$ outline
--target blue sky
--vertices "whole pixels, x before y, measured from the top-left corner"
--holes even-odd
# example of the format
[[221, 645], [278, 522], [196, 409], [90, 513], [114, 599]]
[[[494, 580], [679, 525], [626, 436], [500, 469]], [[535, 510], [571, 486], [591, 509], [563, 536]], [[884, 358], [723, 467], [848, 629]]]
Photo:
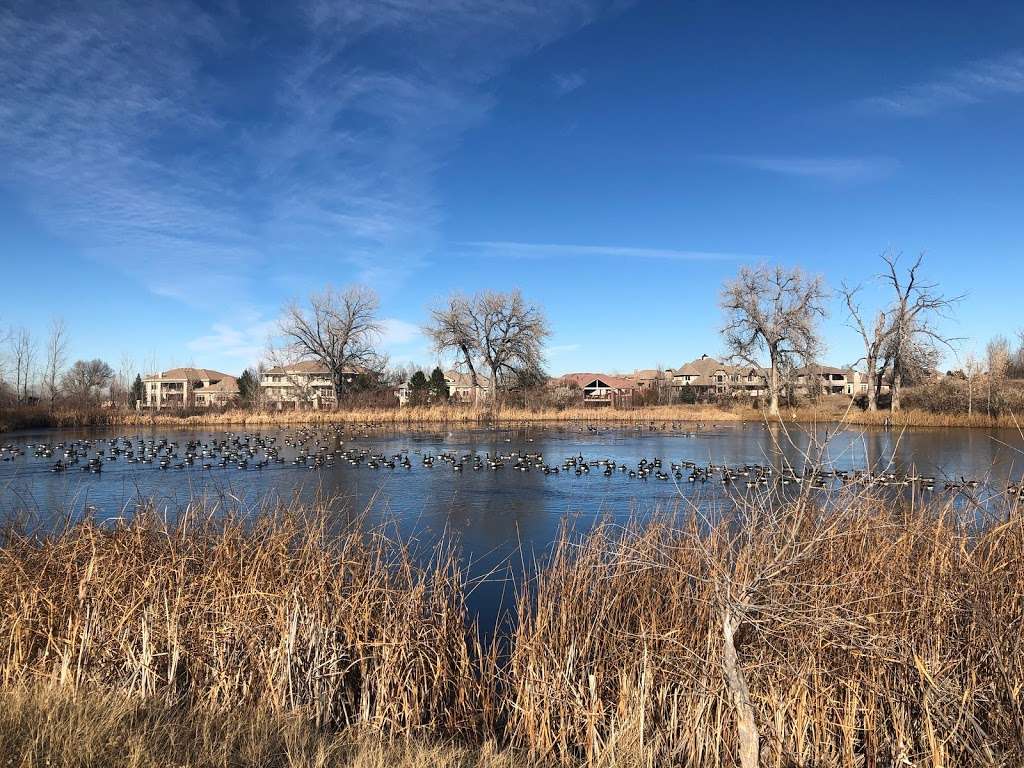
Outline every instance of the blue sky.
[[[963, 351], [1024, 326], [1019, 307], [1024, 258], [1024, 5], [963, 3], [793, 4], [560, 0], [406, 0], [278, 3], [8, 2], [0, 8], [0, 256], [4, 285], [0, 324], [27, 325], [41, 338], [52, 315], [67, 318], [74, 356], [132, 357], [140, 368], [190, 363], [236, 372], [259, 357], [283, 302], [330, 284], [368, 283], [379, 292], [386, 324], [384, 345], [394, 361], [433, 361], [418, 328], [431, 306], [452, 290], [517, 289], [546, 307], [554, 332], [548, 357], [550, 370], [632, 370], [720, 352], [718, 289], [741, 264], [767, 260], [822, 273], [830, 283], [867, 281], [879, 271], [881, 251], [926, 252], [926, 270], [949, 294], [968, 293], [948, 331], [964, 338]], [[859, 357], [858, 342], [837, 303], [825, 328], [830, 363], [848, 363]]]

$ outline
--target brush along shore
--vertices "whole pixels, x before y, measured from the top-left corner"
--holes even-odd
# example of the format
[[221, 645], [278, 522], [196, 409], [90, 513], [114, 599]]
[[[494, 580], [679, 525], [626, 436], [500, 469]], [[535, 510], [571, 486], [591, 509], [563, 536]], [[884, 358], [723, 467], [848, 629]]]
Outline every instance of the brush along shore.
[[633, 409], [599, 408], [538, 409], [502, 408], [496, 411], [453, 406], [433, 406], [378, 409], [366, 408], [329, 411], [266, 411], [237, 409], [214, 412], [156, 412], [119, 409], [80, 409], [54, 410], [32, 407], [0, 411], [0, 433], [26, 429], [61, 428], [171, 427], [184, 429], [221, 426], [235, 426], [272, 428], [296, 425], [341, 423], [401, 428], [422, 425], [452, 425], [469, 427], [492, 424], [509, 425], [539, 425], [563, 423], [636, 425], [641, 424], [716, 424], [749, 422], [840, 423], [856, 426], [899, 428], [911, 427], [958, 428], [1019, 428], [1020, 421], [1013, 412], [991, 417], [983, 413], [938, 413], [917, 409], [869, 412], [850, 407], [848, 402], [782, 408], [780, 417], [770, 417], [763, 411], [746, 406], [684, 405], [648, 406]]
[[383, 528], [340, 522], [329, 506], [270, 508], [244, 516], [197, 503], [171, 522], [150, 510], [113, 523], [85, 518], [42, 537], [10, 526], [0, 540], [0, 746], [12, 765], [622, 765], [753, 766], [1016, 765], [1024, 758], [1024, 523], [1011, 502], [988, 522], [948, 501], [915, 504], [870, 490], [834, 496], [825, 508], [809, 494], [786, 500], [770, 492], [741, 500], [712, 519], [693, 513], [564, 532], [522, 583], [513, 623], [484, 642], [466, 603], [474, 584], [451, 541], [424, 552]]

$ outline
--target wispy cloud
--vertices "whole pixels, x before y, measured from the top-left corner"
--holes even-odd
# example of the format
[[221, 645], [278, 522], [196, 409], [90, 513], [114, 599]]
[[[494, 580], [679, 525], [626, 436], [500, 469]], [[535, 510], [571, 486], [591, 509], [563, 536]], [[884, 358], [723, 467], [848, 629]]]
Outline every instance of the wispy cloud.
[[205, 359], [212, 357], [227, 358], [243, 367], [259, 362], [265, 355], [268, 341], [276, 329], [276, 322], [256, 319], [239, 324], [234, 324], [227, 322], [214, 323], [210, 333], [199, 337], [187, 343], [187, 348]]
[[384, 348], [404, 347], [413, 344], [424, 344], [425, 340], [421, 328], [414, 324], [395, 318], [389, 318], [382, 321], [381, 344]]
[[945, 110], [978, 103], [1002, 96], [1024, 94], [1024, 51], [1012, 51], [998, 57], [971, 62], [959, 68], [943, 73], [931, 80], [906, 86], [886, 95], [872, 97], [858, 101], [858, 106], [871, 111], [899, 116], [914, 117], [928, 116]]
[[[10, 0], [0, 12], [0, 178], [23, 193], [37, 217], [70, 244], [110, 268], [126, 272], [154, 293], [203, 308], [252, 301], [247, 295], [285, 270], [329, 271], [334, 281], [365, 280], [385, 292], [426, 260], [437, 245], [440, 214], [433, 184], [435, 170], [467, 129], [485, 117], [493, 104], [488, 82], [517, 59], [565, 35], [619, 4], [614, 0], [388, 0], [303, 0], [297, 4], [241, 5], [222, 12], [193, 0], [170, 4], [102, 0], [40, 5], [32, 0]], [[387, 56], [361, 57], [369, 42]]]
[[552, 81], [555, 92], [559, 95], [565, 95], [580, 88], [587, 83], [587, 77], [581, 72], [577, 72], [557, 73], [553, 76]]
[[545, 352], [548, 357], [557, 357], [569, 353], [581, 350], [581, 344], [575, 343], [571, 343], [569, 344], [559, 344], [546, 347]]
[[532, 259], [545, 259], [565, 257], [656, 259], [683, 261], [706, 261], [748, 259], [758, 257], [748, 254], [742, 254], [694, 250], [686, 250], [609, 245], [571, 244], [551, 244], [502, 241], [471, 241], [456, 244], [460, 247], [493, 257]]
[[709, 158], [715, 161], [762, 171], [789, 176], [819, 179], [832, 182], [846, 183], [872, 181], [887, 177], [900, 168], [900, 163], [893, 158], [879, 157], [826, 157], [771, 155], [714, 155]]

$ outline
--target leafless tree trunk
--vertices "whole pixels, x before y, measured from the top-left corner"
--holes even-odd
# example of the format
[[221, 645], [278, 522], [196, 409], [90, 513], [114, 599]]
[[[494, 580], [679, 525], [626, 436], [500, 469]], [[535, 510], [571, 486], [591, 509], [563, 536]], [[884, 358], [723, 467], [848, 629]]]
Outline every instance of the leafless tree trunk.
[[431, 322], [424, 330], [438, 354], [453, 352], [456, 356], [456, 367], [463, 367], [468, 371], [473, 389], [475, 405], [479, 386], [479, 377], [477, 371], [479, 340], [479, 329], [476, 316], [475, 300], [458, 294], [453, 294], [448, 299], [446, 304], [431, 311]]
[[893, 371], [891, 392], [893, 412], [901, 408], [901, 391], [908, 355], [908, 348], [918, 339], [924, 338], [951, 348], [955, 339], [940, 334], [931, 324], [936, 317], [948, 317], [952, 307], [964, 296], [946, 297], [938, 292], [936, 283], [923, 283], [918, 273], [924, 257], [921, 253], [905, 275], [901, 276], [898, 267], [899, 255], [883, 254], [882, 258], [889, 270], [880, 277], [891, 286], [895, 294], [895, 300], [891, 313], [892, 332], [889, 341], [893, 351], [892, 355]]
[[968, 417], [972, 415], [973, 411], [974, 391], [978, 376], [980, 375], [981, 367], [973, 353], [968, 353], [965, 358], [963, 368], [968, 388]]
[[11, 348], [10, 354], [15, 368], [15, 394], [18, 402], [26, 402], [28, 395], [29, 385], [31, 380], [36, 351], [36, 347], [30, 331], [26, 328], [20, 327], [12, 332], [10, 344]]
[[56, 317], [51, 322], [49, 335], [46, 347], [46, 360], [44, 376], [45, 393], [49, 400], [49, 405], [51, 410], [55, 407], [55, 403], [60, 391], [60, 378], [67, 361], [67, 349], [68, 343], [66, 322], [62, 318]]
[[1010, 354], [1009, 342], [1004, 336], [998, 335], [992, 338], [986, 347], [987, 370], [987, 411], [990, 416], [993, 412], [993, 402], [997, 412], [1001, 409], [1002, 389], [1007, 370], [1009, 366]]
[[735, 643], [735, 635], [740, 626], [740, 620], [733, 613], [732, 606], [727, 601], [722, 611], [723, 647], [723, 670], [727, 686], [736, 716], [740, 763], [742, 768], [758, 768], [760, 740], [755, 714], [746, 678], [740, 665]]
[[449, 298], [447, 305], [432, 312], [432, 321], [425, 331], [439, 354], [454, 352], [469, 372], [476, 392], [478, 385], [477, 367], [486, 368], [490, 374], [489, 395], [491, 408], [497, 408], [499, 387], [502, 377], [519, 377], [542, 373], [543, 364], [543, 345], [550, 333], [543, 311], [538, 307], [525, 302], [518, 290], [508, 293], [484, 292], [471, 298], [455, 295]]
[[285, 307], [279, 325], [279, 331], [284, 340], [283, 354], [293, 362], [304, 360], [316, 360], [325, 366], [330, 374], [336, 402], [339, 406], [354, 373], [377, 372], [383, 370], [386, 360], [375, 350], [382, 328], [377, 316], [379, 306], [377, 297], [369, 288], [354, 286], [342, 291], [327, 288], [324, 292], [311, 295], [308, 310], [293, 302]]
[[807, 277], [798, 269], [788, 271], [780, 267], [762, 265], [755, 268], [741, 267], [737, 277], [724, 285], [721, 297], [721, 305], [727, 317], [723, 332], [730, 357], [759, 368], [758, 354], [768, 354], [769, 415], [778, 416], [781, 385], [780, 369], [796, 357], [807, 363], [816, 358], [820, 344], [816, 324], [826, 315], [824, 303], [827, 293], [821, 277]]
[[869, 383], [867, 390], [867, 410], [873, 412], [877, 410], [878, 392], [880, 385], [878, 361], [892, 333], [892, 325], [888, 313], [880, 309], [869, 329], [864, 320], [864, 313], [855, 298], [863, 286], [849, 287], [844, 283], [839, 292], [844, 298], [853, 326], [860, 334], [865, 351], [863, 359], [866, 367], [866, 378]]

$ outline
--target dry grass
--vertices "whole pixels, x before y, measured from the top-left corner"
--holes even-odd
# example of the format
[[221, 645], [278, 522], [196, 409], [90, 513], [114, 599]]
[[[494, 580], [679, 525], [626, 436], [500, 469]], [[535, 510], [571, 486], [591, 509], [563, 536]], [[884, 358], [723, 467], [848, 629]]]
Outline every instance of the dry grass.
[[[48, 411], [44, 408], [21, 408], [0, 412], [0, 432], [31, 428], [144, 427], [197, 428], [215, 426], [240, 426], [264, 428], [312, 424], [346, 424], [362, 426], [406, 428], [421, 425], [459, 425], [469, 427], [493, 423], [514, 425], [571, 423], [590, 424], [644, 424], [699, 423], [710, 424], [771, 421], [764, 411], [736, 404], [725, 407], [704, 404], [649, 406], [634, 409], [588, 408], [548, 409], [503, 408], [496, 415], [485, 409], [454, 406], [434, 406], [378, 409], [368, 408], [333, 411], [253, 411], [240, 409], [217, 412], [187, 414], [110, 409]], [[851, 407], [847, 398], [837, 398], [791, 408], [784, 407], [779, 419], [796, 423], [838, 422], [859, 426], [962, 428], [1018, 428], [1019, 420], [1012, 412], [990, 417], [982, 413], [937, 413], [925, 410], [909, 409], [894, 413], [883, 411], [871, 413]]]
[[[384, 532], [337, 525], [324, 510], [276, 510], [249, 520], [195, 512], [171, 525], [150, 514], [114, 527], [85, 521], [44, 539], [9, 532], [0, 544], [0, 689], [8, 704], [2, 732], [10, 754], [29, 754], [21, 765], [40, 765], [44, 753], [60, 754], [57, 764], [146, 765], [175, 746], [188, 765], [340, 765], [365, 744], [456, 744], [462, 747], [406, 747], [409, 766], [426, 759], [508, 764], [521, 754], [525, 764], [658, 765], [737, 765], [737, 711], [726, 688], [723, 622], [734, 616], [739, 670], [749, 687], [764, 766], [1017, 765], [1024, 759], [1024, 524], [1018, 515], [974, 529], [947, 503], [912, 506], [864, 493], [835, 499], [825, 513], [806, 496], [784, 503], [765, 497], [714, 523], [699, 516], [618, 527], [608, 523], [582, 536], [565, 531], [519, 601], [520, 622], [504, 640], [503, 653], [481, 646], [467, 620], [465, 575], [445, 546], [420, 559]], [[382, 746], [359, 764], [408, 764]], [[109, 745], [95, 761], [77, 757], [89, 744]], [[87, 730], [97, 720], [96, 733], [62, 736], [56, 722], [71, 722], [68, 735]]]
[[367, 408], [332, 411], [268, 411], [234, 410], [183, 415], [172, 411], [158, 412], [111, 409], [48, 411], [42, 408], [24, 408], [0, 413], [0, 432], [18, 429], [54, 427], [61, 428], [139, 426], [163, 426], [184, 428], [225, 425], [259, 426], [263, 427], [314, 424], [344, 423], [362, 425], [402, 427], [423, 424], [458, 424], [470, 426], [494, 422], [505, 423], [583, 422], [638, 423], [679, 421], [718, 422], [760, 419], [758, 413], [750, 409], [731, 411], [712, 406], [694, 405], [690, 406], [660, 406], [630, 410], [604, 408], [542, 409], [503, 408], [494, 414], [488, 410], [456, 406], [433, 406], [379, 409]]
[[13, 688], [0, 693], [0, 766], [15, 768], [113, 768], [120, 765], [141, 768], [329, 768], [334, 766], [349, 768], [514, 768], [527, 765], [508, 752], [499, 753], [489, 747], [469, 748], [448, 744], [398, 740], [388, 741], [373, 732], [363, 735], [318, 728], [299, 713], [279, 714], [264, 708], [225, 711], [182, 704], [175, 705], [100, 691], [78, 692], [43, 685], [30, 688]]

